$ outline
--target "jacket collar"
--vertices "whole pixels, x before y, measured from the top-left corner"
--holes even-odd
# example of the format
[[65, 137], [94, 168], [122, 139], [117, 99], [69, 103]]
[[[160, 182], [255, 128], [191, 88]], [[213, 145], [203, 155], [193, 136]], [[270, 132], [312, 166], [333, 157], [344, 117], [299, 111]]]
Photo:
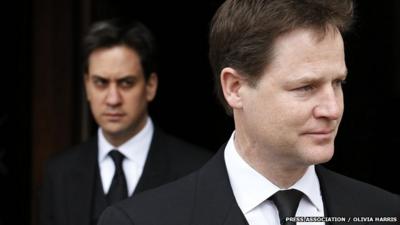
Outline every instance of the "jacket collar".
[[219, 225], [244, 225], [248, 224], [243, 214], [237, 204], [231, 188], [224, 160], [224, 152], [225, 146], [224, 144], [216, 154], [197, 174], [198, 181], [195, 199], [196, 198], [194, 210], [194, 221], [198, 221], [198, 224]]
[[[352, 225], [362, 225], [368, 223], [358, 221], [356, 222], [352, 221], [353, 218], [359, 216], [364, 216], [360, 210], [360, 205], [356, 205], [360, 202], [355, 199], [357, 195], [357, 190], [349, 189], [349, 186], [346, 182], [346, 178], [327, 169], [320, 165], [316, 165], [316, 170], [320, 183], [321, 191], [324, 203], [325, 211], [325, 216], [332, 217], [343, 217], [350, 220], [345, 224]], [[329, 223], [332, 224], [339, 224], [337, 223]]]
[[141, 192], [161, 185], [165, 183], [167, 178], [168, 168], [168, 157], [169, 157], [168, 153], [165, 149], [166, 137], [167, 138], [165, 133], [157, 127], [155, 125], [153, 135], [148, 155], [144, 166], [142, 175], [139, 180], [138, 184], [133, 194], [136, 194]]

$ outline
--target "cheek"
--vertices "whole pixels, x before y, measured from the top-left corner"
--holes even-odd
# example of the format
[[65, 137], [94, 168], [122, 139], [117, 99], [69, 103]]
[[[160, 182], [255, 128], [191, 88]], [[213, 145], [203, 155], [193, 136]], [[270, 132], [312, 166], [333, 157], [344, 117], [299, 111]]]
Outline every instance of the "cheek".
[[138, 111], [142, 110], [142, 108], [146, 106], [147, 102], [146, 98], [146, 94], [145, 91], [141, 90], [136, 90], [125, 94], [124, 99], [125, 97], [125, 107], [129, 110]]
[[92, 107], [93, 107], [100, 104], [101, 102], [102, 97], [103, 99], [103, 94], [101, 92], [97, 92], [91, 88], [89, 89], [87, 89], [87, 97], [89, 102]]
[[90, 106], [93, 114], [96, 115], [101, 114], [103, 110], [104, 107], [102, 103], [101, 96], [96, 95], [92, 95], [89, 101]]
[[93, 84], [89, 84], [87, 85], [86, 86], [86, 93], [88, 100], [89, 101], [94, 103], [97, 104], [101, 103], [104, 99], [106, 94], [106, 90], [102, 89], [100, 89], [96, 88]]
[[295, 128], [300, 128], [304, 126], [312, 117], [312, 112], [313, 106], [304, 102], [300, 102], [286, 101], [283, 100], [281, 103], [276, 105], [276, 115], [277, 115], [275, 119], [284, 125], [282, 129], [286, 127], [290, 129]]

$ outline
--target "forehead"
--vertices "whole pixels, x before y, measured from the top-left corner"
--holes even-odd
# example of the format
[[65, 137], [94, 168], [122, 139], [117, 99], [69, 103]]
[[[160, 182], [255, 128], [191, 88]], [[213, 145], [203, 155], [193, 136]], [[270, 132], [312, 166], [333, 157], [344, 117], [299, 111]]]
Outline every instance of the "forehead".
[[88, 71], [89, 75], [94, 74], [105, 76], [119, 76], [134, 75], [138, 75], [142, 74], [142, 70], [141, 61], [139, 56], [136, 51], [124, 45], [115, 46], [108, 48], [103, 48], [97, 49], [90, 54], [88, 61]]
[[341, 34], [337, 28], [329, 27], [321, 31], [309, 28], [299, 28], [283, 34], [277, 37], [274, 43], [274, 47], [275, 53], [299, 53], [305, 50], [313, 51], [318, 50], [326, 50], [330, 51], [335, 50], [343, 51], [344, 47], [343, 44], [343, 40]]
[[321, 74], [325, 73], [334, 74], [346, 74], [346, 67], [344, 59], [344, 49], [343, 40], [340, 32], [333, 28], [327, 31], [323, 36], [318, 32], [311, 29], [298, 29], [284, 34], [276, 39], [273, 49], [273, 55], [271, 63], [266, 68], [266, 73], [271, 72], [275, 73], [284, 72], [289, 76], [294, 76], [301, 75], [305, 73], [310, 73]]

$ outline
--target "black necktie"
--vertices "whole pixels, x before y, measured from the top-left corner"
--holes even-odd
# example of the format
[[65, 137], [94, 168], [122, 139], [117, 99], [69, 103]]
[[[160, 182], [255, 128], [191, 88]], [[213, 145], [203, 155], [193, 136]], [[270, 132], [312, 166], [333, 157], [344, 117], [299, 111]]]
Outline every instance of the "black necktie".
[[128, 197], [126, 178], [125, 177], [122, 166], [122, 163], [124, 159], [124, 155], [117, 150], [111, 150], [109, 154], [112, 159], [113, 159], [115, 166], [115, 172], [112, 181], [111, 186], [107, 195], [107, 198], [110, 204], [120, 201]]
[[290, 189], [290, 190], [279, 191], [277, 192], [271, 197], [270, 198], [274, 203], [278, 209], [279, 214], [280, 222], [281, 225], [295, 225], [296, 223], [294, 222], [286, 221], [287, 216], [288, 217], [294, 217], [296, 213], [299, 203], [302, 197], [303, 193], [299, 191], [294, 189]]

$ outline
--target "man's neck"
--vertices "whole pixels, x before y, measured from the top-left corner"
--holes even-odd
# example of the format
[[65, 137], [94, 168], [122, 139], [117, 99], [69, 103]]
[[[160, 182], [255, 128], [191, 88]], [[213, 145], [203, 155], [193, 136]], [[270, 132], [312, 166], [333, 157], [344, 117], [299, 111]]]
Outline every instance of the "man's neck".
[[301, 179], [307, 170], [308, 166], [306, 165], [299, 165], [294, 163], [287, 159], [281, 159], [277, 157], [272, 153], [263, 147], [259, 146], [256, 142], [246, 139], [248, 138], [241, 137], [239, 134], [235, 136], [234, 144], [235, 142], [235, 147], [238, 153], [242, 158], [247, 163], [254, 169], [261, 174], [267, 179], [274, 184], [280, 188], [286, 189], [294, 185], [297, 181]]
[[147, 122], [147, 118], [141, 122], [136, 126], [126, 130], [126, 131], [121, 132], [117, 133], [113, 133], [107, 132], [106, 131], [102, 129], [102, 132], [105, 138], [112, 146], [117, 147], [121, 146], [123, 144], [132, 138], [136, 135], [141, 131], [143, 130]]

